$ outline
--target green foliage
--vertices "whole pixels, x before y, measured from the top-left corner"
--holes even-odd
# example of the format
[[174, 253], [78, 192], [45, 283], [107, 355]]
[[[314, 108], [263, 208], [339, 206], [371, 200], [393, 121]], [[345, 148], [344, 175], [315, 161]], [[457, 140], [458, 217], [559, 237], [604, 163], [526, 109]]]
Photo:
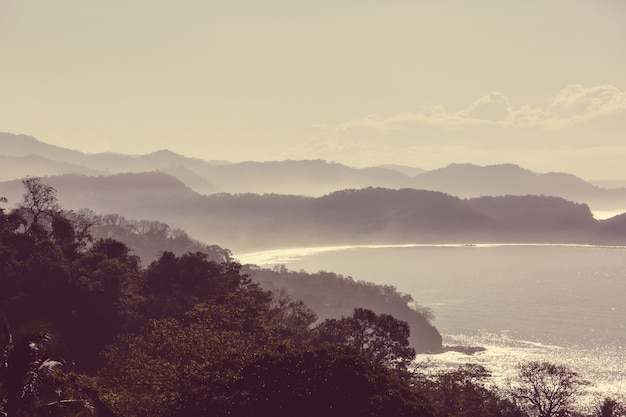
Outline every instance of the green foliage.
[[153, 262], [159, 257], [161, 252], [167, 251], [172, 252], [179, 256], [189, 252], [193, 253], [201, 252], [207, 255], [209, 260], [220, 262], [227, 262], [232, 260], [232, 255], [230, 251], [215, 245], [207, 245], [193, 239], [184, 231], [180, 229], [172, 229], [166, 224], [158, 221], [146, 220], [130, 220], [118, 214], [93, 215], [94, 222], [91, 231], [94, 237], [103, 238], [111, 238], [123, 242], [131, 248], [142, 260], [146, 264]]
[[26, 190], [23, 197], [23, 202], [12, 212], [19, 220], [20, 226], [24, 234], [38, 241], [49, 239], [57, 243], [69, 254], [86, 245], [92, 239], [89, 230], [94, 221], [92, 213], [88, 212], [78, 213], [62, 209], [57, 200], [56, 190], [52, 187], [43, 183], [40, 178], [30, 177], [22, 181]]
[[280, 325], [284, 327], [291, 339], [300, 344], [308, 343], [312, 341], [313, 335], [311, 328], [317, 320], [317, 316], [313, 310], [300, 300], [294, 302], [283, 289], [273, 295], [271, 303], [271, 312], [278, 318]]
[[244, 369], [236, 387], [247, 394], [239, 404], [238, 411], [233, 415], [244, 416], [330, 416], [418, 416], [429, 417], [434, 415], [433, 411], [417, 392], [386, 367], [368, 360], [350, 349], [329, 345], [321, 347], [305, 347], [290, 349], [285, 352], [269, 352], [248, 364]]
[[185, 415], [192, 410], [197, 413], [205, 412], [209, 415], [224, 415], [238, 403], [240, 393], [230, 388], [242, 378], [241, 369], [255, 358], [268, 352], [286, 349], [290, 344], [284, 337], [284, 332], [278, 321], [268, 314], [268, 299], [266, 294], [253, 287], [253, 289], [227, 295], [220, 304], [198, 304], [181, 320], [167, 318], [152, 321], [141, 333], [120, 335], [115, 343], [106, 350], [107, 363], [100, 374], [102, 383], [112, 392], [107, 399], [117, 411], [128, 416], [164, 416]]
[[321, 271], [313, 274], [302, 271], [291, 271], [283, 266], [272, 269], [262, 269], [250, 266], [245, 266], [244, 271], [249, 274], [252, 280], [260, 283], [263, 287], [275, 292], [283, 290], [293, 299], [301, 300], [315, 312], [321, 320], [351, 315], [355, 308], [365, 308], [376, 312], [390, 315], [408, 323], [411, 329], [410, 342], [411, 346], [419, 352], [435, 352], [442, 350], [442, 338], [438, 331], [430, 322], [433, 318], [433, 314], [430, 309], [418, 305], [409, 294], [400, 293], [395, 287], [388, 285], [381, 285], [360, 281], [331, 272]]
[[78, 391], [64, 380], [62, 376], [67, 366], [66, 362], [58, 356], [57, 348], [55, 337], [45, 325], [32, 325], [28, 327], [24, 327], [13, 337], [9, 331], [6, 319], [3, 319], [3, 337], [1, 346], [3, 353], [0, 368], [0, 414], [10, 417], [45, 416], [77, 416], [94, 415], [95, 410], [88, 396]]
[[135, 326], [139, 319], [136, 312], [138, 305], [142, 305], [142, 299], [137, 293], [140, 283], [141, 272], [138, 258], [130, 253], [129, 249], [123, 243], [108, 239], [96, 241], [91, 248], [71, 264], [71, 276], [67, 295], [63, 297], [68, 305], [61, 311], [66, 311], [64, 321], [58, 325], [64, 332], [67, 343], [73, 347], [73, 355], [82, 368], [90, 372], [95, 372], [102, 362], [99, 353], [120, 331]]
[[512, 402], [502, 397], [495, 389], [487, 387], [486, 383], [491, 376], [490, 372], [480, 365], [468, 365], [460, 366], [456, 371], [440, 372], [433, 378], [420, 381], [418, 385], [427, 395], [432, 404], [440, 410], [457, 417], [472, 417], [476, 416], [489, 417], [523, 417], [524, 415]]
[[409, 339], [410, 332], [408, 324], [396, 319], [392, 315], [383, 314], [379, 315], [368, 309], [356, 308], [352, 316], [339, 319], [327, 319], [316, 328], [318, 343], [332, 343], [352, 347], [361, 355], [377, 363], [399, 370], [406, 370], [416, 355], [415, 350], [409, 347]]
[[[0, 208], [0, 306], [9, 318], [0, 320], [0, 414], [5, 417], [90, 415], [135, 417], [256, 416], [415, 416], [498, 417], [555, 416], [570, 410], [585, 381], [567, 368], [547, 363], [521, 364], [519, 377], [511, 384], [511, 402], [486, 384], [490, 374], [482, 367], [468, 366], [430, 378], [411, 379], [407, 371], [416, 352], [409, 344], [409, 322], [429, 339], [417, 341], [423, 350], [441, 348], [441, 337], [430, 323], [431, 311], [414, 305], [411, 297], [391, 287], [362, 283], [330, 273], [306, 274], [279, 269], [274, 271], [251, 269], [255, 282], [225, 253], [215, 258], [216, 253], [163, 251], [146, 269], [126, 244], [111, 238], [91, 239], [91, 229], [97, 216], [87, 210], [75, 213], [62, 209], [56, 201], [56, 191], [37, 179], [26, 179], [24, 203], [9, 213]], [[172, 239], [172, 230], [157, 221], [136, 223], [137, 233], [156, 241]], [[617, 403], [608, 399], [597, 408], [597, 416], [618, 417], [622, 411]], [[311, 307], [324, 314], [353, 315], [339, 319], [327, 316], [312, 329], [318, 318]], [[21, 329], [15, 336], [9, 331], [8, 322]], [[279, 288], [288, 281], [297, 282], [284, 291]], [[42, 320], [48, 325], [29, 325]]]
[[195, 305], [201, 302], [209, 300], [218, 300], [241, 287], [251, 286], [249, 279], [240, 273], [241, 266], [235, 262], [221, 262], [209, 261], [207, 255], [200, 252], [190, 253], [177, 257], [173, 252], [163, 252], [160, 257], [149, 266], [145, 272], [143, 285], [139, 293], [146, 298], [146, 306], [143, 313], [148, 317], [154, 318], [173, 317], [180, 318]]
[[223, 309], [204, 305], [193, 310], [184, 322], [168, 319], [152, 322], [148, 332], [137, 335], [126, 335], [107, 351], [108, 362], [101, 375], [102, 380], [113, 393], [107, 398], [118, 412], [131, 417], [204, 415], [223, 416], [318, 416], [362, 416], [385, 415], [408, 416], [432, 416], [432, 412], [416, 391], [385, 367], [370, 361], [352, 350], [335, 346], [315, 347], [299, 347], [281, 340], [279, 327], [262, 319], [255, 325], [234, 315], [242, 311], [241, 303], [237, 302]]

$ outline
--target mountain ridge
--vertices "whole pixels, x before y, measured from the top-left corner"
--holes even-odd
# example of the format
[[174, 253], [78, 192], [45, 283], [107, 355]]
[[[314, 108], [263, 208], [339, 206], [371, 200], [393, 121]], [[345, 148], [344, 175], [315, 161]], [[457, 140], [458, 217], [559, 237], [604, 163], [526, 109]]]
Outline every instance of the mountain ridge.
[[[560, 197], [602, 210], [626, 210], [626, 188], [601, 188], [571, 174], [555, 172], [537, 173], [510, 163], [483, 166], [467, 163], [458, 163], [428, 171], [392, 164], [366, 168], [353, 168], [337, 163], [320, 160], [292, 160], [257, 162], [251, 161], [232, 163], [221, 161], [208, 161], [183, 156], [164, 148], [145, 155], [128, 155], [116, 153], [87, 154], [43, 143], [31, 136], [0, 133], [0, 156], [5, 154], [5, 148], [14, 157], [33, 158], [30, 162], [26, 159], [21, 160], [23, 166], [37, 166], [37, 159], [28, 155], [38, 155], [51, 161], [33, 174], [39, 176], [78, 173], [82, 174], [105, 175], [159, 171], [173, 175], [201, 194], [229, 193], [284, 194], [322, 196], [338, 190], [364, 188], [370, 186], [394, 189], [411, 188], [438, 191], [464, 198], [505, 195], [546, 195]], [[8, 165], [0, 167], [0, 179], [6, 180], [22, 178], [25, 171]]]
[[[101, 214], [116, 213], [128, 218], [138, 218], [165, 222], [174, 228], [191, 231], [194, 238], [237, 251], [247, 251], [290, 247], [356, 244], [450, 243], [533, 243], [626, 244], [626, 217], [617, 216], [609, 221], [600, 221], [594, 218], [588, 206], [552, 196], [502, 196], [465, 199], [436, 191], [371, 187], [338, 191], [319, 197], [273, 194], [232, 194], [224, 193], [205, 195], [198, 193], [174, 177], [160, 172], [95, 177], [70, 175], [44, 178], [45, 182], [57, 189], [59, 202], [69, 209], [77, 210], [87, 207]], [[0, 196], [8, 197], [10, 206], [18, 203], [23, 192], [21, 181], [0, 182]]]

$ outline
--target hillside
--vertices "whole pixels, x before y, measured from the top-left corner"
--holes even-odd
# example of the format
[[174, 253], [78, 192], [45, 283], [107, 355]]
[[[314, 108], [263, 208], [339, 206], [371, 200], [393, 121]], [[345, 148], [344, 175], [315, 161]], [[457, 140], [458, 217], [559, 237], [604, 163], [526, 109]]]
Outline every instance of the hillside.
[[[56, 188], [61, 205], [76, 210], [87, 207], [99, 213], [116, 213], [126, 217], [162, 221], [178, 229], [188, 230], [197, 238], [207, 243], [227, 247], [235, 251], [245, 251], [286, 247], [349, 244], [507, 242], [595, 243], [625, 244], [626, 236], [619, 228], [613, 230], [607, 226], [612, 223], [596, 221], [587, 206], [556, 197], [538, 196], [509, 196], [463, 199], [439, 192], [409, 189], [396, 190], [370, 187], [358, 190], [345, 190], [318, 197], [270, 194], [217, 194], [205, 196], [195, 192], [174, 177], [160, 172], [93, 177], [70, 175], [45, 178], [44, 181]], [[19, 180], [0, 184], [0, 194], [9, 198], [9, 207], [21, 199], [22, 188]]]
[[315, 311], [320, 320], [350, 315], [355, 308], [362, 307], [370, 309], [379, 313], [389, 314], [408, 323], [411, 329], [410, 343], [419, 352], [435, 352], [442, 349], [442, 337], [431, 321], [433, 314], [428, 308], [420, 307], [409, 307], [414, 304], [413, 299], [409, 294], [401, 294], [393, 287], [359, 281], [329, 272], [306, 273], [302, 271], [298, 272], [281, 269], [262, 269], [252, 266], [247, 266], [243, 269], [255, 282], [259, 282], [263, 287], [275, 292], [279, 292], [284, 288], [292, 299], [301, 300]]

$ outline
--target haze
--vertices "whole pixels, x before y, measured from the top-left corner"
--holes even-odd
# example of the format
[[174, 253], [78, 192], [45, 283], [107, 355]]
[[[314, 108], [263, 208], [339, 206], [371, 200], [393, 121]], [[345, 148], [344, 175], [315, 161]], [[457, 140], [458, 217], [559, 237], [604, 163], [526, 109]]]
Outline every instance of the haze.
[[626, 53], [626, 2], [615, 0], [596, 2], [575, 0], [511, 2], [492, 1], [394, 2], [355, 1], [327, 2], [263, 1], [108, 2], [0, 0], [0, 131], [32, 135], [48, 143], [89, 152], [146, 153], [165, 148], [188, 156], [235, 161], [320, 158], [360, 167], [394, 163], [432, 169], [456, 162], [483, 164], [514, 163], [539, 172], [564, 171], [589, 179], [625, 179]]

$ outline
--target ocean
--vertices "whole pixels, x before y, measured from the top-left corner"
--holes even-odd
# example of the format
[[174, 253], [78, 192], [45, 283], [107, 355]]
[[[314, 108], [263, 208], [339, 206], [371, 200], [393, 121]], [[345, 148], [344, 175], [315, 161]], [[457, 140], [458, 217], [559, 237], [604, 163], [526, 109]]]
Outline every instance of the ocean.
[[587, 400], [607, 395], [618, 396], [626, 394], [626, 247], [534, 244], [466, 244], [453, 245], [383, 245], [298, 248], [242, 254], [236, 257], [242, 262], [267, 267], [283, 263], [288, 269], [315, 272], [320, 270], [331, 271], [359, 280], [394, 286], [401, 292], [410, 294], [418, 304], [432, 309], [435, 314], [434, 324], [443, 336], [445, 346], [481, 346], [486, 350], [470, 355], [455, 352], [433, 355], [418, 355], [417, 361], [429, 364], [430, 369], [452, 368], [465, 363], [481, 364], [493, 373], [493, 384], [502, 385], [513, 376], [518, 363], [529, 360], [545, 360], [566, 365], [593, 383], [588, 392]]

